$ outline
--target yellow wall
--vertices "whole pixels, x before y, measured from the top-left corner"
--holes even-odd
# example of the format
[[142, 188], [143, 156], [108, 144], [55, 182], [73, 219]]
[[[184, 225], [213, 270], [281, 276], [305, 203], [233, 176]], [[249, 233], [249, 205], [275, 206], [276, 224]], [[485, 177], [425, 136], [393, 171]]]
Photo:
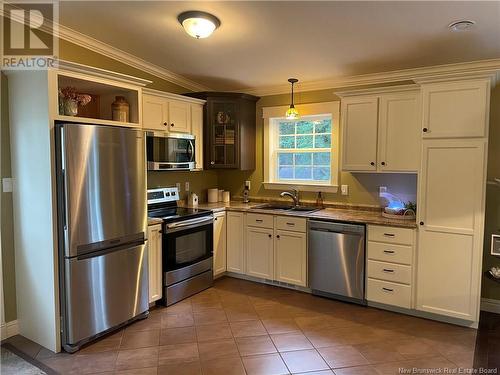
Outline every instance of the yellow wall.
[[[405, 200], [416, 200], [416, 174], [399, 174], [351, 173], [341, 172], [339, 179], [339, 184], [347, 184], [349, 188], [349, 196], [341, 196], [340, 191], [335, 194], [331, 193], [323, 195], [325, 201], [367, 205], [378, 205], [382, 204], [378, 196], [378, 186], [387, 186], [389, 191]], [[280, 191], [274, 190], [266, 190], [262, 183], [264, 179], [263, 140], [263, 129], [262, 108], [264, 107], [288, 105], [290, 100], [289, 94], [262, 97], [257, 103], [256, 136], [256, 145], [257, 149], [256, 158], [256, 170], [247, 172], [233, 171], [219, 171], [219, 187], [230, 190], [233, 196], [241, 196], [245, 180], [251, 180], [250, 196], [260, 198], [279, 198]], [[323, 90], [299, 93], [295, 96], [296, 102], [302, 104], [340, 100], [334, 93], [334, 89]], [[316, 193], [301, 193], [301, 198], [307, 200], [316, 200]]]

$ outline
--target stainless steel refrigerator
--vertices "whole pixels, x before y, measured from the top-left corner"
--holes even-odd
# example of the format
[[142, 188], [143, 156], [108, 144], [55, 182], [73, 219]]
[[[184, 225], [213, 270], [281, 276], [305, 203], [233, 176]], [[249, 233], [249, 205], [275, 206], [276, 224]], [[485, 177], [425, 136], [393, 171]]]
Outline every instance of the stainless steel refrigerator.
[[139, 130], [90, 124], [56, 123], [56, 154], [59, 236], [59, 255], [62, 344], [65, 351], [74, 352], [87, 342], [135, 319], [146, 317], [148, 313], [148, 274], [147, 253], [145, 247], [145, 233], [147, 226], [146, 170], [144, 133]]

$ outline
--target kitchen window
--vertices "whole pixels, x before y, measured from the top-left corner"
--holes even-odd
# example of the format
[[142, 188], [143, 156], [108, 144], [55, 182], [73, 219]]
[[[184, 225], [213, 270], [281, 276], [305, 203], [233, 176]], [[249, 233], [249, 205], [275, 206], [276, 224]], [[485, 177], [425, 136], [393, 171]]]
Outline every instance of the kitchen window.
[[264, 139], [265, 179], [264, 186], [268, 189], [279, 189], [294, 188], [307, 191], [324, 191], [333, 192], [337, 191], [338, 173], [338, 102], [302, 105], [297, 107], [301, 116], [298, 120], [288, 120], [283, 115], [287, 107], [268, 107], [263, 109], [264, 119]]

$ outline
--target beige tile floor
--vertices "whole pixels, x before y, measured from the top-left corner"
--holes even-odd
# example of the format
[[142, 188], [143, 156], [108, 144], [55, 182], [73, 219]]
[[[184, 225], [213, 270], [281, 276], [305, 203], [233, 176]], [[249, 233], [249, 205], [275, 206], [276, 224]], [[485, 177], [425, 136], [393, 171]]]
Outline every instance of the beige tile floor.
[[317, 297], [303, 293], [231, 278], [217, 280], [214, 287], [168, 308], [160, 307], [153, 309], [148, 319], [133, 324], [84, 348], [76, 354], [54, 354], [42, 349], [35, 358], [62, 374], [78, 374], [213, 375], [267, 375], [290, 374], [329, 375], [399, 374], [401, 368], [445, 368], [472, 367], [476, 335], [475, 330]]

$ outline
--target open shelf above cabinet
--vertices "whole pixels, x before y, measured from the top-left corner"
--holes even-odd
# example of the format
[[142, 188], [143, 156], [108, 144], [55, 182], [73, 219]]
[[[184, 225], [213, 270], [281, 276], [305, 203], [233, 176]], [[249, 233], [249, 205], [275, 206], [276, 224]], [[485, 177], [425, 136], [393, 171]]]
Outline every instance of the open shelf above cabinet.
[[[86, 123], [101, 123], [110, 125], [131, 126], [140, 126], [139, 106], [140, 100], [140, 96], [139, 89], [134, 87], [126, 87], [74, 77], [71, 74], [59, 73], [57, 77], [58, 104], [56, 120], [69, 121], [78, 121]], [[60, 90], [69, 87], [74, 88], [76, 93], [90, 95], [91, 100], [86, 106], [78, 105], [78, 112], [76, 116], [70, 116], [65, 114], [64, 101], [60, 94]], [[113, 115], [112, 104], [119, 96], [123, 97], [129, 106], [129, 114], [128, 121], [121, 121], [113, 120]]]

